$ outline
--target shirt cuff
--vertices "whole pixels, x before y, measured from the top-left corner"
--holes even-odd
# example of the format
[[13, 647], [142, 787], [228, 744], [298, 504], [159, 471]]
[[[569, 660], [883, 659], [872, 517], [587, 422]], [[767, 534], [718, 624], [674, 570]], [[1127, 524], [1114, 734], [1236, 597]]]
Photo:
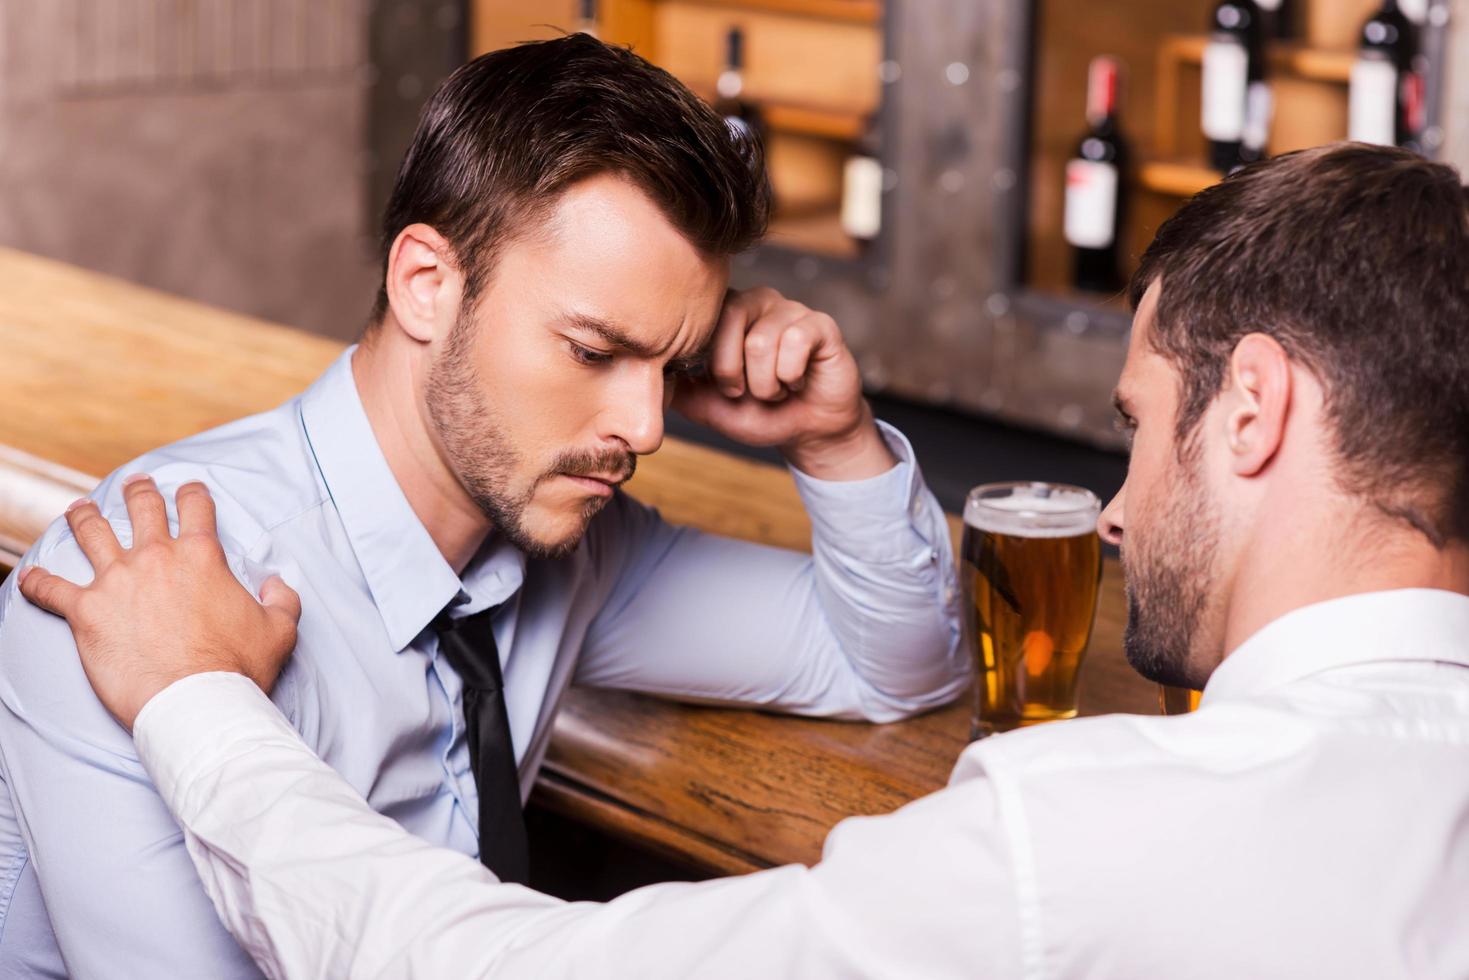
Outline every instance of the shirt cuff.
[[853, 481], [832, 481], [817, 479], [790, 467], [816, 538], [850, 556], [869, 562], [908, 561], [920, 556], [928, 561], [947, 553], [947, 528], [942, 512], [922, 478], [911, 444], [899, 430], [879, 419], [878, 430], [899, 463], [876, 477]]
[[133, 734], [139, 757], [168, 809], [186, 826], [194, 817], [189, 803], [201, 804], [208, 798], [190, 789], [249, 746], [281, 734], [283, 729], [293, 737], [298, 737], [276, 707], [252, 680], [236, 672], [209, 672], [189, 675], [174, 682], [147, 702], [134, 721]]

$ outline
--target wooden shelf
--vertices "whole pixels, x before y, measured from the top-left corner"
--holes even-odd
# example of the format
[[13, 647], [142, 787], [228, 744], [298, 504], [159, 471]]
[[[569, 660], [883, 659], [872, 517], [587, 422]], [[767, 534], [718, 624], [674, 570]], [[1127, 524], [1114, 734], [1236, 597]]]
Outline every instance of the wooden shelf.
[[791, 105], [774, 104], [764, 106], [767, 123], [773, 130], [784, 132], [848, 141], [857, 141], [862, 135], [866, 120], [861, 114], [839, 110]]
[[704, 6], [725, 7], [863, 24], [878, 24], [882, 21], [883, 6], [881, 0], [684, 0], [684, 2]]
[[[1268, 47], [1267, 55], [1271, 72], [1322, 82], [1345, 84], [1349, 82], [1351, 70], [1356, 56], [1351, 52], [1316, 49], [1293, 43], [1276, 43]], [[1164, 42], [1162, 57], [1172, 57], [1184, 64], [1201, 65], [1205, 48], [1208, 40], [1206, 36], [1198, 35], [1181, 36], [1173, 35]]]
[[766, 243], [786, 248], [839, 258], [855, 258], [859, 253], [859, 246], [841, 227], [839, 211], [834, 210], [796, 216], [777, 215], [771, 223]]
[[[866, 116], [860, 112], [835, 108], [764, 101], [749, 97], [764, 115], [769, 128], [774, 131], [850, 142], [854, 142], [862, 136], [866, 122]], [[697, 83], [690, 86], [700, 97], [712, 105], [717, 99], [711, 85]]]
[[1175, 161], [1151, 161], [1143, 164], [1139, 169], [1137, 179], [1141, 186], [1151, 191], [1168, 196], [1184, 198], [1192, 196], [1221, 180], [1222, 176], [1217, 170], [1201, 164]]

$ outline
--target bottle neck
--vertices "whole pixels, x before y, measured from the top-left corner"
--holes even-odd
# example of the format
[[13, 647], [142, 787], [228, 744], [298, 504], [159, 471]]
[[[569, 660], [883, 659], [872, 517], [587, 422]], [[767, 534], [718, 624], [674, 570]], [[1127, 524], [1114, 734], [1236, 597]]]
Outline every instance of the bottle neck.
[[743, 93], [744, 39], [742, 31], [736, 28], [729, 31], [726, 37], [725, 56], [725, 65], [716, 82], [716, 91], [722, 99], [736, 99]]
[[1089, 69], [1086, 112], [1087, 121], [1094, 131], [1109, 128], [1114, 122], [1117, 104], [1119, 68], [1116, 62], [1110, 58], [1100, 57], [1093, 60]]
[[1256, 31], [1257, 8], [1252, 3], [1246, 4], [1228, 0], [1216, 7], [1214, 17], [1215, 30], [1244, 39]]
[[726, 36], [725, 51], [725, 71], [742, 72], [744, 68], [744, 39], [743, 32], [737, 28], [730, 30]]

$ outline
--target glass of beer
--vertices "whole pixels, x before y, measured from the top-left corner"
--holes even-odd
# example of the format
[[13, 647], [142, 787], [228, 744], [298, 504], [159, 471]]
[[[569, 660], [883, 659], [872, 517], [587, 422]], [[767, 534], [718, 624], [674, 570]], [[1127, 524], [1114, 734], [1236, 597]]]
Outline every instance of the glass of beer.
[[1173, 715], [1186, 714], [1197, 709], [1202, 695], [1202, 691], [1159, 684], [1160, 712], [1165, 715]]
[[960, 571], [964, 593], [965, 637], [978, 668], [976, 703], [970, 739], [1028, 724], [1074, 717], [1078, 709], [1078, 674], [1094, 623], [1101, 575], [1101, 545], [1096, 527], [1101, 505], [1096, 495], [1079, 487], [1037, 482], [1014, 482], [979, 486], [971, 491], [966, 502]]

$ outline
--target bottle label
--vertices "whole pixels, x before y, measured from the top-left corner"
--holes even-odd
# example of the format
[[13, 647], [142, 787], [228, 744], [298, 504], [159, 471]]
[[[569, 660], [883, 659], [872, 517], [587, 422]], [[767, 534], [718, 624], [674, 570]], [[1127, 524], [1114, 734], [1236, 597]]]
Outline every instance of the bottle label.
[[1211, 40], [1206, 46], [1203, 59], [1202, 129], [1208, 139], [1221, 142], [1235, 142], [1240, 140], [1245, 126], [1248, 67], [1248, 52], [1242, 44], [1232, 40]]
[[1242, 145], [1261, 156], [1268, 141], [1274, 110], [1273, 90], [1268, 82], [1254, 82], [1249, 84], [1247, 91], [1247, 107], [1245, 123], [1241, 136]]
[[1356, 60], [1350, 74], [1348, 139], [1355, 141], [1390, 146], [1396, 143], [1395, 119], [1398, 93], [1398, 73], [1393, 64], [1385, 58], [1364, 55]]
[[1067, 164], [1064, 212], [1064, 231], [1067, 242], [1076, 247], [1098, 249], [1110, 247], [1116, 238], [1116, 216], [1119, 182], [1118, 169], [1112, 164], [1072, 158]]
[[1261, 9], [1268, 12], [1274, 12], [1279, 10], [1282, 4], [1282, 0], [1256, 0], [1256, 5]]
[[844, 170], [844, 184], [841, 208], [841, 223], [844, 230], [849, 236], [861, 240], [875, 239], [880, 231], [883, 175], [881, 163], [872, 157], [863, 155], [856, 155], [847, 159]]

